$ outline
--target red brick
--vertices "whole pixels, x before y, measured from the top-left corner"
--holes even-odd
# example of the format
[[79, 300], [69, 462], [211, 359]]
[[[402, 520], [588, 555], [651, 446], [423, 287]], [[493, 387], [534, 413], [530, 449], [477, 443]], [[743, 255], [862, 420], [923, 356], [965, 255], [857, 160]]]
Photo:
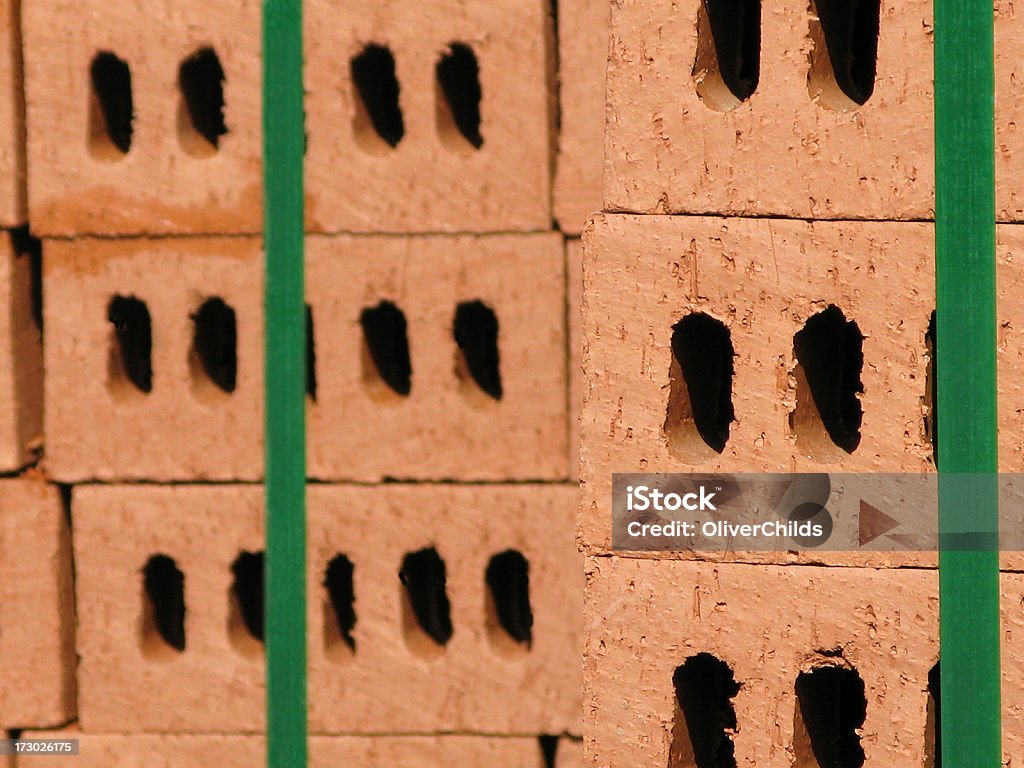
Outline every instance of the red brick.
[[569, 407], [570, 429], [569, 437], [571, 478], [575, 481], [579, 480], [580, 435], [580, 423], [585, 384], [582, 360], [583, 246], [579, 240], [568, 240], [566, 246], [567, 262], [567, 290], [569, 357]]
[[[581, 562], [572, 545], [575, 490], [570, 486], [416, 486], [371, 487], [311, 486], [308, 493], [309, 525], [308, 619], [310, 728], [315, 733], [425, 733], [440, 731], [521, 734], [578, 731]], [[75, 490], [74, 507], [80, 663], [80, 721], [85, 732], [223, 732], [259, 730], [263, 723], [263, 649], [230, 612], [231, 565], [240, 552], [262, 548], [261, 489], [255, 486], [91, 486]], [[406, 594], [397, 576], [405, 554], [433, 546], [446, 561], [453, 634], [445, 646], [436, 644], [403, 617]], [[490, 557], [509, 549], [519, 550], [529, 563], [529, 589], [534, 621], [530, 648], [511, 642], [489, 612], [484, 576]], [[185, 577], [185, 650], [179, 654], [146, 626], [140, 569], [157, 552], [172, 557]], [[354, 654], [341, 639], [322, 583], [328, 563], [340, 552], [352, 562], [355, 601]], [[213, 697], [220, 702], [215, 711], [203, 705]]]
[[5, 83], [0, 93], [0, 186], [0, 227], [14, 227], [26, 222], [26, 200], [25, 113], [22, 57], [20, 9], [21, 3], [16, 0], [4, 0], [0, 5], [0, 82]]

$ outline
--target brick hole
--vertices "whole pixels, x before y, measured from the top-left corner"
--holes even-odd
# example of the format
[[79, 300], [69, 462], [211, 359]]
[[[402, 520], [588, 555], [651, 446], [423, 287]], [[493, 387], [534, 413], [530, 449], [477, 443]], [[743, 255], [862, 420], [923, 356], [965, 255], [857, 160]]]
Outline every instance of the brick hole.
[[368, 44], [350, 63], [350, 73], [357, 95], [353, 125], [354, 134], [357, 144], [363, 149], [373, 154], [383, 154], [395, 148], [404, 136], [404, 121], [399, 100], [400, 86], [397, 79], [395, 59], [390, 49], [379, 44]]
[[353, 633], [356, 622], [354, 586], [354, 565], [344, 554], [338, 554], [329, 563], [326, 570], [323, 583], [327, 596], [324, 606], [325, 650], [327, 657], [337, 661], [348, 660], [356, 650], [356, 643]]
[[153, 382], [152, 359], [152, 324], [146, 303], [134, 296], [115, 295], [108, 303], [107, 318], [112, 327], [108, 355], [108, 389], [119, 401], [148, 394], [152, 391]]
[[405, 555], [399, 575], [403, 588], [402, 615], [404, 635], [408, 648], [418, 655], [430, 658], [439, 656], [452, 636], [453, 630], [450, 614], [450, 605], [446, 591], [446, 564], [433, 546]]
[[437, 127], [442, 144], [457, 152], [468, 154], [481, 148], [484, 140], [481, 131], [481, 106], [482, 92], [479, 76], [479, 66], [476, 56], [471, 47], [461, 42], [453, 42], [442, 55], [436, 66], [437, 94]]
[[237, 374], [237, 327], [235, 311], [218, 296], [205, 301], [192, 316], [194, 327], [193, 342], [189, 357], [194, 391], [200, 401], [211, 402], [235, 391]]
[[725, 662], [708, 653], [698, 653], [688, 659], [674, 671], [675, 709], [668, 768], [736, 768], [733, 737], [737, 729], [736, 715], [732, 701], [742, 686], [735, 681], [732, 670]]
[[924, 434], [930, 443], [932, 451], [932, 463], [938, 467], [938, 453], [939, 443], [938, 439], [937, 378], [936, 370], [937, 352], [936, 315], [934, 311], [930, 315], [928, 327], [925, 336], [925, 344], [928, 361], [925, 380], [925, 392], [923, 400], [925, 414], [924, 421]]
[[529, 562], [518, 550], [507, 550], [493, 556], [489, 561], [485, 574], [487, 588], [485, 625], [492, 645], [499, 655], [510, 656], [529, 650], [532, 643], [533, 616], [529, 597]]
[[233, 578], [229, 596], [229, 609], [228, 630], [231, 643], [240, 654], [252, 658], [262, 653], [264, 634], [264, 553], [243, 551], [237, 557], [231, 567]]
[[211, 157], [217, 153], [221, 137], [228, 133], [224, 116], [225, 101], [223, 88], [225, 80], [225, 74], [216, 52], [210, 46], [196, 50], [180, 64], [178, 82], [181, 98], [178, 111], [178, 136], [182, 146], [188, 154], [200, 158]]
[[412, 373], [406, 319], [402, 310], [390, 301], [382, 300], [376, 306], [363, 309], [360, 316], [360, 323], [363, 333], [361, 353], [362, 377], [364, 384], [375, 399], [385, 402], [407, 397], [411, 391], [411, 379]]
[[866, 703], [864, 682], [855, 670], [846, 666], [824, 665], [799, 674], [795, 688], [797, 699], [794, 732], [794, 768], [860, 768], [866, 761], [857, 731], [863, 726], [866, 715]]
[[28, 285], [30, 300], [30, 315], [33, 323], [37, 330], [42, 332], [43, 326], [42, 257], [42, 244], [40, 240], [32, 235], [27, 225], [10, 230], [10, 235], [17, 257], [28, 259]]
[[811, 317], [794, 337], [796, 396], [795, 410], [790, 414], [790, 427], [796, 436], [798, 449], [811, 458], [823, 462], [834, 462], [857, 449], [861, 438], [862, 409], [859, 396], [863, 391], [861, 376], [863, 365], [863, 337], [856, 322], [847, 320], [841, 310], [833, 304]]
[[[453, 323], [453, 334], [457, 345], [455, 373], [457, 377], [463, 384], [463, 392], [478, 404], [486, 404], [488, 400], [501, 401], [503, 394], [498, 340], [499, 324], [495, 311], [479, 300], [460, 303], [457, 307]], [[476, 397], [482, 392], [487, 398]]]
[[672, 359], [670, 364], [668, 405], [663, 430], [670, 452], [677, 458], [693, 464], [712, 459], [724, 451], [735, 416], [732, 400], [732, 388], [734, 351], [729, 330], [722, 322], [704, 313], [688, 314], [674, 325], [671, 340]]
[[129, 65], [110, 51], [101, 51], [93, 58], [90, 68], [91, 90], [89, 113], [88, 148], [93, 157], [106, 161], [118, 160], [129, 152], [132, 143], [134, 112], [131, 75]]
[[543, 768], [555, 768], [556, 764], [559, 740], [559, 736], [546, 734], [538, 736], [538, 743], [541, 753]]
[[164, 554], [156, 554], [149, 558], [142, 570], [143, 586], [142, 651], [145, 657], [151, 659], [169, 659], [184, 651], [186, 646], [185, 621], [186, 610], [184, 592], [185, 576], [172, 558]]
[[696, 89], [704, 104], [713, 110], [723, 112], [731, 110], [752, 96], [758, 86], [759, 76], [761, 10], [760, 0], [706, 0], [698, 5], [698, 43], [692, 74], [696, 80]]
[[809, 59], [808, 87], [810, 96], [823, 106], [834, 111], [848, 111], [865, 104], [872, 95], [875, 82], [880, 14], [880, 0], [811, 0], [809, 36], [812, 43]]
[[941, 723], [940, 700], [940, 665], [938, 661], [928, 673], [927, 684], [926, 732], [925, 737], [925, 768], [941, 768]]
[[306, 394], [314, 404], [317, 399], [317, 383], [315, 330], [311, 305], [305, 304], [305, 330], [306, 352]]

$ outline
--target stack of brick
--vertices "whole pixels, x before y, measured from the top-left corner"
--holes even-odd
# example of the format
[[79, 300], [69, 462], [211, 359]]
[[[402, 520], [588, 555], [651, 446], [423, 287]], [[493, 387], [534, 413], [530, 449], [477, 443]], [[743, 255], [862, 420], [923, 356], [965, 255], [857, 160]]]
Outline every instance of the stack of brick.
[[[437, 0], [429, 11], [409, 0], [365, 4], [306, 1], [306, 166], [308, 425], [309, 615], [309, 694], [313, 765], [468, 764], [570, 767], [580, 761], [582, 559], [574, 544], [576, 493], [569, 413], [566, 240], [552, 222], [556, 111], [555, 28], [548, 2]], [[23, 9], [29, 166], [27, 214], [44, 247], [46, 473], [69, 487], [77, 606], [78, 716], [70, 733], [81, 739], [84, 766], [135, 766], [143, 753], [169, 766], [252, 766], [260, 759], [265, 710], [262, 595], [263, 360], [259, 2], [216, 0], [151, 9], [123, 0], [25, 0]]]
[[[585, 376], [582, 426], [580, 540], [586, 555], [584, 710], [584, 764], [596, 766], [783, 766], [936, 765], [938, 630], [936, 553], [664, 553], [612, 551], [612, 472], [934, 472], [934, 279], [931, 3], [801, 3], [622, 0], [611, 5], [603, 210], [584, 231], [583, 359]], [[1022, 317], [1024, 305], [1015, 293], [1024, 245], [1019, 227], [1004, 224], [999, 231], [1000, 467], [1020, 472]], [[1020, 573], [1003, 575], [1004, 759], [1016, 761], [1024, 752], [1021, 712]], [[999, 216], [1019, 220], [1021, 185], [1009, 162], [1018, 155], [1019, 63], [1003, 52], [998, 61]], [[997, 50], [1016, 51], [1023, 31], [1008, 8], [997, 8]]]

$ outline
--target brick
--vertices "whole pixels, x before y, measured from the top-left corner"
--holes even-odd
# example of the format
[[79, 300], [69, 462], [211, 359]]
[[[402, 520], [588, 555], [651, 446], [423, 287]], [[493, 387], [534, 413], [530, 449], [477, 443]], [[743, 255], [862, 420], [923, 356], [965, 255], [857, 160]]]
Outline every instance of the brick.
[[[94, 240], [54, 241], [47, 242], [45, 319], [48, 342], [45, 349], [47, 470], [61, 481], [128, 478], [157, 480], [188, 479], [258, 479], [262, 471], [262, 253], [257, 239]], [[218, 297], [234, 311], [237, 334], [235, 390], [229, 394], [208, 375], [197, 352], [195, 316], [207, 301]], [[129, 317], [125, 332], [131, 342], [122, 346], [110, 318], [111, 302], [117, 297], [144, 302], [151, 323], [151, 390], [146, 394], [143, 371], [125, 367], [124, 360], [146, 359], [136, 333], [143, 324], [137, 317]], [[216, 347], [215, 329], [228, 327], [214, 322], [203, 335]]]
[[607, 0], [561, 0], [559, 4], [559, 99], [560, 115], [557, 165], [554, 186], [554, 214], [562, 232], [579, 235], [588, 216], [602, 208], [602, 184], [606, 86], [605, 78], [608, 56], [608, 36], [610, 4]]
[[0, 727], [5, 729], [56, 726], [67, 722], [75, 717], [75, 691], [74, 610], [69, 533], [58, 489], [34, 474], [0, 481], [0, 554], [0, 658], [4, 659], [0, 682]]
[[4, 87], [0, 92], [0, 180], [0, 227], [15, 227], [26, 222], [26, 203], [25, 112], [19, 7], [19, 0], [4, 0], [0, 5], [0, 82], [4, 83]]
[[577, 768], [582, 765], [583, 755], [583, 748], [582, 741], [577, 737], [567, 737], [563, 736], [558, 740], [556, 753], [555, 768]]
[[0, 235], [0, 336], [3, 346], [0, 356], [0, 423], [0, 471], [15, 471], [36, 458], [42, 443], [42, 355], [41, 332], [38, 324], [36, 292], [37, 283], [32, 274], [39, 268], [38, 256], [29, 240], [20, 234], [4, 233]]
[[[375, 4], [372, 14], [357, 4], [317, 0], [306, 5], [309, 160], [307, 164], [308, 224], [315, 232], [463, 232], [543, 230], [551, 227], [550, 178], [553, 161], [553, 59], [555, 46], [547, 2], [510, 0], [471, 5], [455, 0], [433, 3], [429, 15], [413, 0], [390, 0]], [[375, 132], [351, 75], [352, 62], [371, 43], [391, 51], [404, 132], [394, 148]], [[477, 149], [455, 128], [436, 76], [437, 65], [456, 42], [471, 49], [478, 68], [481, 146]], [[393, 108], [393, 98], [380, 102]], [[384, 131], [394, 139], [399, 131]]]
[[[581, 562], [572, 545], [575, 490], [570, 486], [441, 486], [309, 486], [308, 626], [310, 726], [314, 733], [424, 733], [443, 731], [513, 734], [578, 732]], [[263, 724], [263, 657], [261, 644], [245, 631], [244, 614], [231, 604], [232, 565], [241, 551], [256, 552], [262, 547], [261, 489], [256, 486], [90, 486], [75, 490], [74, 513], [80, 659], [80, 723], [85, 732], [231, 732], [259, 730]], [[452, 635], [442, 647], [420, 629], [398, 575], [406, 555], [433, 546], [446, 563]], [[530, 647], [511, 640], [488, 601], [485, 574], [491, 557], [512, 548], [527, 558], [533, 623]], [[172, 558], [184, 577], [184, 650], [178, 653], [160, 634], [146, 601], [140, 571], [155, 553]], [[340, 625], [324, 584], [329, 565], [341, 553], [350, 560], [355, 626]], [[201, 705], [215, 696], [219, 703], [215, 712]]]
[[[458, 765], [490, 765], [499, 768], [543, 768], [536, 738], [495, 738], [465, 735], [426, 736], [312, 737], [309, 743], [310, 768], [327, 768], [340, 764], [357, 768], [373, 768], [384, 765], [433, 766]], [[158, 760], [161, 768], [244, 768], [262, 764], [265, 758], [265, 738], [261, 735], [137, 734], [85, 734], [73, 729], [58, 731], [25, 732], [23, 738], [77, 738], [80, 743], [80, 755], [76, 764], [82, 768], [136, 768], [144, 760]], [[33, 756], [31, 766], [62, 768], [64, 757]]]
[[[874, 91], [862, 107], [842, 96], [843, 111], [837, 111], [830, 96], [811, 97], [816, 72], [829, 72], [828, 66], [811, 67], [814, 49], [810, 5], [800, 0], [765, 6], [760, 13], [760, 78], [753, 96], [726, 112], [698, 94], [716, 80], [698, 73], [698, 1], [631, 0], [613, 5], [608, 82], [608, 129], [604, 154], [608, 159], [604, 196], [606, 210], [652, 213], [720, 213], [732, 215], [777, 215], [819, 219], [921, 219], [934, 218], [932, 5], [924, 0], [902, 3], [882, 0]], [[1024, 195], [1015, 168], [1024, 140], [1017, 129], [1021, 66], [1016, 55], [1024, 35], [1009, 3], [999, 2], [996, 16], [997, 162], [998, 217], [1002, 220], [1019, 220], [1024, 209]], [[834, 82], [825, 92], [838, 93]]]
[[[249, 0], [241, 2], [181, 3], [156, 14], [133, 2], [108, 3], [97, 0], [26, 0], [23, 13], [29, 147], [29, 216], [37, 233], [50, 236], [83, 234], [254, 233], [261, 228], [260, 50], [259, 3]], [[95, 57], [102, 52], [112, 54], [128, 65], [134, 118], [128, 153], [122, 154], [106, 130], [95, 99], [91, 73]], [[216, 138], [216, 110], [209, 110], [200, 122], [192, 122], [179, 81], [181, 63], [203, 48], [213, 48], [223, 72], [223, 122], [228, 132]], [[121, 94], [116, 63], [98, 71], [113, 100]], [[199, 71], [199, 87], [217, 89], [213, 67]], [[192, 126], [201, 125], [216, 141], [216, 147]]]
[[[565, 350], [565, 273], [562, 239], [554, 233], [523, 236], [388, 238], [384, 237], [309, 238], [307, 288], [316, 333], [317, 401], [310, 409], [309, 471], [313, 477], [373, 481], [388, 477], [467, 480], [562, 479], [568, 477]], [[452, 334], [457, 305], [479, 300], [497, 316], [501, 400], [487, 394], [466, 372]], [[364, 311], [380, 306], [381, 301], [391, 302], [404, 314], [411, 372], [407, 397], [387, 385], [372, 357], [360, 322]]]
[[569, 402], [570, 432], [569, 436], [571, 480], [579, 481], [580, 433], [580, 422], [585, 383], [582, 365], [582, 313], [583, 291], [583, 247], [580, 240], [568, 240], [566, 244], [567, 263], [567, 293], [569, 352]]

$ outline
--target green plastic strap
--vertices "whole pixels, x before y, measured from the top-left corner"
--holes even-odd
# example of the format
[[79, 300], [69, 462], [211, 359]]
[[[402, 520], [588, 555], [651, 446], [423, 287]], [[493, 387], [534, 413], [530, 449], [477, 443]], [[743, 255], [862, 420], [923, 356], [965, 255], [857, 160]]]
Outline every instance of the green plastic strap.
[[983, 534], [974, 540], [985, 540], [998, 531], [995, 243], [993, 13], [991, 2], [976, 0], [935, 0], [936, 274], [936, 360], [940, 487], [940, 553], [941, 731], [943, 768], [998, 768], [1001, 762], [998, 550], [992, 546], [958, 547], [953, 544], [961, 533]]
[[304, 768], [307, 764], [306, 683], [305, 502], [305, 324], [303, 242], [303, 173], [304, 135], [301, 0], [263, 0], [263, 81], [265, 288], [266, 548], [265, 597], [267, 685], [267, 763], [270, 768]]

